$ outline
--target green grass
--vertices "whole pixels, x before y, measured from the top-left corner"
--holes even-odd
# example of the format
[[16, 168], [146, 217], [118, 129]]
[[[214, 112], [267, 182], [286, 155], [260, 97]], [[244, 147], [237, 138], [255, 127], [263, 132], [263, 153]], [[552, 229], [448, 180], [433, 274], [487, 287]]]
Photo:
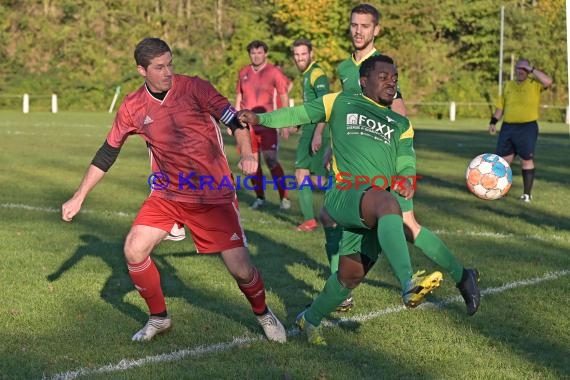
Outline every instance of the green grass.
[[[104, 139], [113, 118], [106, 114], [62, 114], [1, 112], [0, 116], [0, 178], [3, 188], [0, 197], [0, 379], [50, 378], [57, 374], [81, 371], [83, 378], [134, 379], [350, 379], [407, 378], [440, 379], [553, 379], [570, 377], [569, 273], [570, 229], [567, 206], [570, 200], [568, 155], [570, 144], [567, 125], [542, 123], [537, 152], [537, 177], [532, 204], [521, 204], [517, 199], [521, 193], [520, 166], [513, 164], [514, 186], [505, 199], [489, 202], [478, 200], [465, 190], [464, 170], [471, 157], [494, 150], [496, 138], [485, 133], [486, 120], [435, 121], [414, 119], [420, 181], [414, 207], [419, 220], [440, 235], [465, 265], [479, 268], [482, 288], [488, 290], [478, 314], [468, 318], [450, 276], [429, 300], [440, 306], [407, 311], [399, 309], [400, 299], [396, 280], [383, 257], [355, 293], [356, 308], [348, 314], [331, 316], [356, 318], [325, 329], [328, 348], [310, 347], [301, 335], [291, 336], [285, 345], [272, 344], [259, 337], [261, 333], [245, 300], [217, 256], [197, 256], [191, 241], [163, 243], [154, 253], [175, 327], [170, 333], [144, 345], [130, 342], [131, 335], [146, 321], [146, 307], [131, 285], [122, 256], [122, 242], [141, 203], [148, 194], [148, 156], [141, 138], [129, 139], [114, 167], [86, 201], [83, 210], [70, 225], [61, 221], [58, 210], [63, 202], [73, 193], [92, 157]], [[293, 211], [280, 212], [276, 191], [268, 191], [269, 208], [254, 212], [246, 206], [253, 200], [252, 192], [240, 192], [241, 210], [254, 262], [262, 271], [268, 291], [268, 303], [291, 330], [295, 315], [318, 293], [328, 272], [321, 231], [303, 234], [292, 230], [301, 220], [293, 191]], [[292, 175], [296, 135], [279, 150], [287, 173]], [[414, 268], [436, 269], [420, 252], [411, 247]], [[227, 139], [227, 152], [234, 169], [237, 160], [231, 139]], [[129, 365], [119, 371], [121, 360], [143, 360], [140, 366]], [[228, 345], [236, 338], [252, 338], [247, 343]], [[544, 279], [549, 272], [558, 273], [556, 278]], [[322, 194], [317, 194], [316, 203], [320, 205]], [[535, 283], [524, 281], [543, 278]]]

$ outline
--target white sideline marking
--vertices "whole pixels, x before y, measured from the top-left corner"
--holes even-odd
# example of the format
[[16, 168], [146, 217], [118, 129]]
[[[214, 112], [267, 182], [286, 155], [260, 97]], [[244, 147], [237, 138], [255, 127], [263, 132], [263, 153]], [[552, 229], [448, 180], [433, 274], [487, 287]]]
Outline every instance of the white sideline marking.
[[449, 235], [456, 235], [478, 237], [485, 237], [501, 239], [514, 238], [514, 237], [532, 240], [546, 241], [555, 240], [566, 240], [563, 236], [557, 235], [549, 235], [546, 237], [535, 235], [517, 235], [509, 233], [486, 232], [458, 230], [454, 231], [444, 230], [433, 230], [434, 234]]
[[[265, 340], [264, 336], [258, 335], [253, 337], [236, 337], [232, 341], [200, 346], [174, 351], [170, 353], [161, 354], [138, 359], [124, 359], [116, 364], [110, 364], [96, 368], [81, 368], [77, 370], [59, 373], [49, 377], [44, 377], [44, 379], [64, 380], [74, 379], [80, 376], [85, 376], [95, 374], [111, 373], [144, 366], [149, 364], [176, 361], [184, 359], [188, 357], [198, 357], [212, 353], [216, 353], [226, 351], [236, 347], [242, 347], [246, 345], [260, 341]], [[481, 292], [482, 296], [492, 295], [504, 292], [513, 289], [525, 286], [535, 285], [545, 281], [554, 280], [570, 274], [570, 270], [562, 270], [555, 272], [550, 272], [538, 277], [511, 282], [498, 287], [483, 289]], [[333, 327], [343, 324], [348, 324], [356, 322], [365, 322], [386, 315], [401, 312], [407, 310], [403, 305], [388, 308], [376, 311], [366, 314], [349, 318], [341, 318], [333, 320], [327, 320], [322, 323], [326, 326]], [[440, 307], [453, 303], [463, 301], [460, 296], [452, 296], [444, 299], [436, 303], [425, 303], [417, 308]], [[298, 328], [292, 328], [287, 331], [287, 336], [293, 336], [299, 334]]]
[[[549, 241], [553, 240], [562, 241], [570, 240], [564, 236], [556, 235], [548, 235], [544, 237], [537, 235], [519, 235], [507, 233], [503, 233], [479, 231], [455, 230], [455, 231], [439, 229], [440, 230], [433, 230], [434, 233], [443, 235], [481, 237], [501, 239], [514, 238], [543, 241]], [[61, 209], [50, 207], [33, 206], [19, 203], [0, 203], [0, 208], [21, 209], [29, 211], [33, 211], [55, 213], [60, 213]], [[133, 217], [137, 214], [122, 211], [94, 210], [87, 209], [79, 211], [82, 213], [112, 215], [123, 217]], [[278, 220], [267, 220], [260, 218], [255, 221], [261, 224], [269, 224], [273, 225], [278, 224], [288, 224], [284, 221]], [[242, 216], [242, 221], [246, 222], [249, 220]]]
[[[61, 213], [61, 209], [58, 208], [34, 206], [16, 203], [1, 203], [0, 206], [1, 208], [16, 209], [21, 209], [29, 211], [33, 211], [55, 213]], [[81, 210], [80, 213], [103, 214], [109, 215], [109, 214], [122, 217], [134, 217], [135, 215], [134, 213], [130, 213], [119, 211], [108, 211], [104, 210], [100, 211], [96, 210], [88, 210]]]

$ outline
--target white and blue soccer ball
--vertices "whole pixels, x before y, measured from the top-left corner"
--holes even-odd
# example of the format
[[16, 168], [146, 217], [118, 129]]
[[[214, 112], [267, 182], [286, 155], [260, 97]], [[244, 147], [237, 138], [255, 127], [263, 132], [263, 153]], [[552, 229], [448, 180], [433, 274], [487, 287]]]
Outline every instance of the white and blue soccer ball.
[[466, 183], [468, 188], [472, 194], [481, 199], [488, 200], [493, 200], [498, 199], [506, 195], [511, 187], [512, 183], [512, 171], [508, 163], [501, 157], [495, 154], [485, 153], [474, 158], [469, 164], [466, 171]]

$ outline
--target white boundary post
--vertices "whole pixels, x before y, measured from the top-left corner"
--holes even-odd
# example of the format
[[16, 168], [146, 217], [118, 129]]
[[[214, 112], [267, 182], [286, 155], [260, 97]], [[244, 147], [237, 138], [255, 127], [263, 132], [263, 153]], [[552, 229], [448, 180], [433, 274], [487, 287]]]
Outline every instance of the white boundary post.
[[113, 98], [112, 102], [108, 111], [108, 113], [112, 113], [114, 107], [119, 95], [121, 88], [122, 87], [118, 86], [116, 88], [115, 94]]
[[453, 100], [451, 103], [450, 101], [449, 117], [452, 122], [456, 120], [456, 104]]
[[28, 112], [29, 114], [29, 96], [28, 94], [24, 94], [23, 97], [23, 113], [27, 114]]
[[57, 94], [52, 94], [51, 101], [51, 112], [53, 113], [57, 113], [58, 111], [58, 103]]

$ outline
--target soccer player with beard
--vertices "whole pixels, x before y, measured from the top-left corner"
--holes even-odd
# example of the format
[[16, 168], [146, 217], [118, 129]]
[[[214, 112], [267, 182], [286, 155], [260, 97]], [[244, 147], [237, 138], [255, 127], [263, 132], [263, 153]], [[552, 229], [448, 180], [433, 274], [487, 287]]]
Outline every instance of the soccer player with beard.
[[[310, 344], [326, 345], [321, 330], [321, 321], [337, 307], [363, 279], [377, 260], [381, 247], [401, 286], [403, 304], [408, 307], [417, 307], [428, 293], [439, 286], [441, 279], [441, 272], [435, 272], [425, 275], [421, 271], [413, 275], [406, 239], [402, 226], [401, 210], [393, 193], [373, 184], [372, 179], [380, 176], [389, 181], [396, 176], [415, 176], [415, 154], [413, 148], [414, 131], [408, 119], [390, 110], [396, 92], [397, 72], [392, 58], [382, 55], [377, 55], [364, 61], [360, 69], [360, 79], [364, 94], [353, 94], [346, 92], [329, 94], [295, 107], [258, 115], [250, 111], [242, 111], [237, 114], [240, 122], [252, 125], [259, 124], [274, 128], [282, 128], [292, 124], [301, 124], [327, 122], [330, 129], [333, 151], [334, 182], [325, 197], [325, 211], [331, 219], [344, 229], [340, 246], [338, 270], [330, 275], [323, 289], [308, 308], [297, 316], [296, 323], [307, 335]], [[411, 183], [407, 180], [389, 184], [392, 190], [408, 200], [415, 194]], [[358, 182], [357, 178], [369, 178], [369, 183]]]
[[[301, 126], [301, 136], [296, 150], [295, 173], [298, 186], [298, 194], [300, 207], [304, 220], [297, 228], [297, 231], [312, 231], [318, 227], [313, 208], [313, 190], [311, 186], [316, 188], [325, 186], [328, 172], [323, 165], [323, 156], [329, 141], [328, 129], [323, 129], [327, 123], [314, 124], [310, 123]], [[303, 101], [307, 102], [329, 93], [329, 80], [321, 67], [313, 60], [313, 51], [311, 42], [306, 39], [297, 39], [292, 46], [293, 58], [297, 67], [302, 74], [303, 92]]]
[[[250, 133], [237, 121], [235, 108], [209, 82], [197, 77], [174, 74], [171, 50], [167, 43], [157, 38], [146, 38], [137, 44], [134, 53], [138, 73], [145, 79], [144, 85], [126, 97], [121, 105], [105, 141], [94, 157], [77, 191], [62, 207], [62, 219], [69, 222], [80, 211], [83, 201], [114, 163], [126, 138], [137, 134], [145, 140], [150, 151], [152, 171], [168, 177], [170, 182], [154, 177], [151, 183], [161, 186], [161, 190], [153, 190], [141, 207], [125, 240], [124, 251], [129, 275], [140, 295], [148, 306], [150, 317], [145, 326], [133, 335], [132, 341], [147, 341], [171, 328], [171, 317], [167, 311], [158, 269], [150, 256], [152, 251], [170, 232], [174, 223], [186, 225], [191, 232], [198, 254], [220, 253], [223, 262], [250, 304], [268, 339], [280, 342], [286, 342], [285, 328], [266, 305], [264, 284], [260, 273], [251, 263], [245, 235], [241, 225], [236, 194], [230, 169], [223, 150], [222, 136], [216, 121], [221, 121], [232, 130], [241, 152], [241, 159], [238, 165], [245, 174], [255, 173], [258, 163], [251, 150]], [[211, 186], [200, 186], [203, 175], [213, 180]]]

